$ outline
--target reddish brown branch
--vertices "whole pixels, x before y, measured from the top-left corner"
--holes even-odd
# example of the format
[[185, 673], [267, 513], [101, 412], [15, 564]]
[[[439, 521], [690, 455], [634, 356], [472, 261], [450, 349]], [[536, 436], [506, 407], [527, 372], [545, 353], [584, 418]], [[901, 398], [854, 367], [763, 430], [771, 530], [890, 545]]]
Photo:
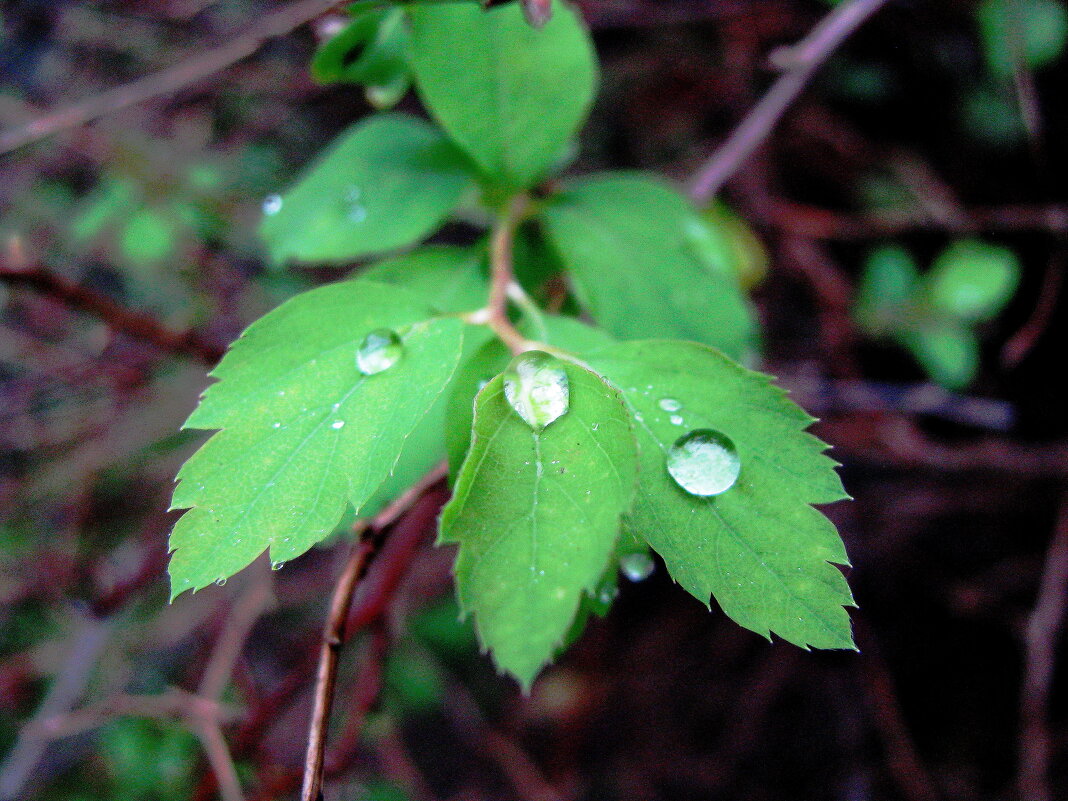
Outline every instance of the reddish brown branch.
[[150, 315], [130, 309], [109, 298], [43, 267], [21, 269], [0, 264], [0, 280], [11, 285], [29, 288], [62, 302], [75, 309], [95, 315], [116, 331], [136, 339], [150, 343], [168, 353], [186, 355], [213, 365], [220, 359], [224, 351], [202, 339], [198, 333], [191, 329], [179, 332], [170, 330]]
[[437, 467], [390, 505], [371, 521], [362, 521], [358, 526], [360, 536], [334, 589], [320, 647], [320, 654], [308, 738], [301, 801], [316, 801], [321, 793], [327, 728], [333, 700], [336, 681], [338, 655], [350, 629], [347, 624], [353, 596], [378, 552], [381, 539], [378, 535], [412, 507], [430, 487], [442, 480], [446, 473], [446, 464]]

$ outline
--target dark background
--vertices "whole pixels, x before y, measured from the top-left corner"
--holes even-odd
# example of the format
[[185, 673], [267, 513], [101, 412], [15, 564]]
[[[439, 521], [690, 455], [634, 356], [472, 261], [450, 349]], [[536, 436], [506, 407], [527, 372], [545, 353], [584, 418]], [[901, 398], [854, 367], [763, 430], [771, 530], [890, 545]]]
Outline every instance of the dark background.
[[[523, 697], [478, 655], [451, 602], [447, 553], [429, 545], [440, 492], [421, 503], [393, 532], [356, 610], [367, 625], [345, 650], [329, 767], [328, 799], [690, 799], [891, 800], [1067, 798], [1065, 672], [1055, 659], [1068, 584], [1068, 423], [1064, 387], [1068, 58], [1006, 84], [987, 69], [972, 1], [891, 2], [832, 58], [763, 148], [730, 181], [723, 196], [758, 234], [770, 259], [766, 276], [752, 291], [764, 327], [765, 365], [823, 418], [814, 431], [832, 445], [853, 500], [828, 508], [851, 553], [858, 654], [810, 652], [765, 641], [694, 601], [658, 570], [646, 582], [624, 586], [619, 602]], [[246, 798], [289, 798], [299, 778], [317, 639], [330, 589], [348, 550], [344, 542], [317, 549], [274, 574], [259, 563], [221, 587], [166, 605], [167, 501], [174, 472], [198, 440], [178, 433], [215, 355], [252, 320], [293, 293], [341, 273], [266, 271], [255, 231], [261, 199], [282, 187], [340, 130], [370, 111], [358, 87], [317, 87], [306, 70], [322, 19], [209, 78], [0, 156], [0, 692], [0, 792], [22, 770], [20, 799], [213, 799], [221, 729]], [[588, 0], [580, 5], [595, 32], [603, 70], [602, 89], [573, 171], [640, 167], [686, 182], [773, 80], [768, 53], [806, 34], [828, 7], [813, 1]], [[1010, 408], [1016, 421], [1004, 430], [920, 414], [898, 395], [883, 395], [876, 410], [833, 391], [836, 381], [917, 385], [926, 379], [907, 353], [858, 333], [847, 313], [866, 253], [885, 241], [906, 245], [922, 263], [962, 235], [1012, 247], [1024, 265], [1022, 285], [1003, 314], [983, 328], [983, 368], [968, 394]], [[249, 0], [75, 3], [24, 0], [2, 4], [0, 129], [13, 129], [49, 111], [229, 41], [281, 4]], [[134, 187], [103, 222], [92, 219], [106, 186]], [[1020, 86], [1036, 99], [1030, 135], [1021, 119]], [[102, 298], [142, 315], [116, 332], [114, 310]], [[53, 277], [30, 283], [9, 273], [33, 269]]]

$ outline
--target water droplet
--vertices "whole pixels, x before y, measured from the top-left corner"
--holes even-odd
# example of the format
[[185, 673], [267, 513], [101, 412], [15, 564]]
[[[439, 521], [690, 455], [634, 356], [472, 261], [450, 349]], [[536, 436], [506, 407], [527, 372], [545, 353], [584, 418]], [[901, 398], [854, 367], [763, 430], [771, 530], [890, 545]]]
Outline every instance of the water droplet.
[[684, 424], [684, 420], [681, 415], [674, 414], [670, 416], [669, 421], [672, 425], [681, 426]]
[[342, 420], [336, 420], [331, 424], [331, 428], [337, 430], [343, 428], [346, 422]]
[[347, 215], [348, 221], [355, 223], [360, 223], [367, 219], [367, 209], [361, 204], [356, 203], [350, 206]]
[[506, 398], [515, 411], [535, 430], [540, 431], [567, 412], [569, 405], [569, 383], [565, 369], [559, 359], [540, 351], [530, 351], [514, 357], [504, 374], [504, 389]]
[[282, 197], [278, 194], [269, 194], [264, 200], [262, 204], [262, 211], [264, 215], [271, 216], [276, 214], [282, 209], [283, 201]]
[[371, 331], [364, 339], [357, 351], [356, 364], [359, 371], [365, 375], [372, 375], [388, 369], [398, 362], [403, 354], [403, 344], [397, 333], [390, 329], [382, 328]]
[[741, 467], [739, 455], [733, 441], [723, 433], [710, 429], [697, 429], [681, 437], [672, 445], [667, 457], [667, 470], [680, 487], [691, 494], [699, 496], [713, 496], [728, 490], [737, 480]]
[[362, 193], [360, 188], [355, 185], [350, 185], [345, 192], [345, 200], [351, 203], [354, 203], [360, 199]]
[[214, 582], [216, 586], [222, 587], [223, 586], [227, 583], [227, 579], [225, 578], [219, 578]]
[[671, 398], [663, 398], [658, 401], [658, 405], [661, 410], [668, 412], [677, 412], [682, 409], [682, 405], [678, 400]]
[[271, 571], [277, 571], [281, 569], [285, 566], [285, 561], [273, 561], [271, 564]]
[[648, 553], [632, 553], [624, 555], [620, 559], [620, 569], [626, 578], [634, 582], [639, 582], [649, 577], [653, 572], [655, 568], [655, 563], [652, 558]]

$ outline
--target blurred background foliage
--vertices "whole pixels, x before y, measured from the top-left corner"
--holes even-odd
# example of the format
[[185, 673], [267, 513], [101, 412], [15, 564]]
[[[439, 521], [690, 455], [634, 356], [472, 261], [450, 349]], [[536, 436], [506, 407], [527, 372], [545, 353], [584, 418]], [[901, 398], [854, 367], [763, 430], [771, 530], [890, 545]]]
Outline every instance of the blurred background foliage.
[[[1061, 504], [1068, 465], [1068, 418], [1058, 378], [1064, 367], [1068, 142], [1068, 11], [1063, 0], [892, 1], [832, 58], [777, 131], [704, 213], [713, 235], [694, 244], [734, 270], [760, 312], [765, 367], [824, 419], [816, 433], [833, 444], [855, 502], [829, 509], [853, 556], [860, 655], [803, 653], [747, 633], [675, 592], [659, 567], [643, 582], [622, 582], [620, 602], [523, 699], [487, 665], [450, 597], [449, 554], [429, 546], [434, 509], [391, 538], [404, 576], [372, 575], [389, 603], [365, 597], [365, 626], [345, 651], [329, 765], [331, 799], [940, 799], [1038, 798], [1068, 781], [1062, 758], [1044, 783], [1026, 764], [1039, 744], [1059, 758], [1068, 750], [1068, 710], [1061, 686], [1036, 714], [1033, 680], [1065, 675], [1051, 657], [1060, 628], [1039, 591], [1045, 565], [1055, 566], [1068, 518]], [[340, 10], [261, 46], [252, 57], [191, 85], [0, 155], [0, 703], [0, 799], [213, 799], [229, 767], [245, 798], [291, 798], [299, 778], [316, 643], [345, 535], [274, 572], [263, 565], [168, 607], [164, 574], [170, 479], [198, 440], [177, 431], [205, 383], [206, 361], [259, 315], [296, 292], [349, 271], [270, 269], [257, 231], [264, 205], [344, 128], [381, 106], [419, 113], [401, 59], [404, 31], [394, 10], [353, 17]], [[574, 158], [573, 172], [641, 167], [685, 183], [776, 76], [768, 55], [805, 35], [831, 4], [810, 0], [583, 0], [602, 60], [602, 90]], [[0, 11], [0, 130], [15, 130], [51, 110], [224, 44], [285, 5], [264, 0], [8, 0]], [[35, 268], [144, 315], [200, 347], [172, 352], [12, 273]], [[457, 223], [439, 241], [466, 244], [473, 232]]]

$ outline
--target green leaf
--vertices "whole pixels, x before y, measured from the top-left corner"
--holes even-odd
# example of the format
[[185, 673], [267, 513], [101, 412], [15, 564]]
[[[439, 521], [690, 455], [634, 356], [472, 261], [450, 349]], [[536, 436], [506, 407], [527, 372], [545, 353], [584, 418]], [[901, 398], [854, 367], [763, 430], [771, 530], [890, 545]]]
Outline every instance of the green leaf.
[[749, 305], [726, 265], [713, 269], [707, 262], [710, 250], [694, 241], [697, 231], [708, 231], [685, 198], [661, 182], [635, 174], [608, 174], [571, 182], [541, 213], [547, 233], [570, 272], [578, 298], [602, 327], [621, 339], [661, 337], [696, 341], [712, 345], [739, 359], [756, 347], [756, 324]]
[[[705, 604], [713, 596], [727, 615], [743, 626], [765, 636], [775, 634], [802, 647], [854, 648], [845, 607], [853, 602], [843, 574], [831, 563], [848, 564], [845, 549], [832, 524], [812, 506], [847, 498], [823, 443], [803, 430], [813, 421], [764, 375], [749, 371], [708, 347], [692, 343], [645, 341], [622, 343], [586, 356], [588, 362], [621, 389], [635, 421], [641, 457], [638, 495], [627, 521], [628, 530], [645, 541], [662, 556], [673, 578]], [[743, 467], [735, 485], [721, 494], [707, 498], [689, 494], [676, 484], [666, 469], [666, 453], [679, 437], [694, 429], [712, 429], [726, 434], [736, 444]]]
[[429, 124], [402, 114], [380, 114], [352, 127], [304, 173], [295, 186], [268, 207], [260, 230], [275, 261], [340, 262], [413, 244], [436, 230], [473, 184], [464, 157]]
[[974, 378], [979, 366], [979, 342], [973, 330], [966, 325], [950, 320], [930, 320], [901, 332], [898, 336], [899, 342], [909, 349], [931, 379], [936, 383], [948, 389], [957, 390], [965, 388]]
[[986, 0], [977, 9], [977, 16], [986, 50], [988, 63], [993, 73], [1003, 78], [1011, 78], [1018, 59], [1025, 68], [1039, 69], [1057, 60], [1063, 53], [1068, 36], [1068, 10], [1060, 0]]
[[442, 313], [456, 313], [472, 311], [485, 305], [488, 294], [488, 287], [482, 254], [477, 250], [452, 246], [431, 246], [376, 263], [360, 273], [361, 278], [403, 287], [423, 297], [429, 306]]
[[933, 308], [964, 322], [983, 322], [991, 319], [999, 313], [1015, 291], [1020, 279], [1021, 268], [1016, 254], [1010, 249], [974, 240], [961, 240], [952, 244], [937, 257], [926, 279], [927, 298]]
[[412, 35], [409, 59], [419, 95], [431, 114], [487, 175], [499, 183], [516, 188], [532, 186], [549, 170], [585, 119], [595, 93], [597, 67], [592, 44], [581, 20], [572, 7], [556, 2], [549, 22], [538, 31], [525, 22], [518, 2], [484, 10], [474, 3], [421, 4], [411, 8]]
[[854, 310], [854, 316], [864, 329], [876, 335], [881, 335], [902, 324], [904, 316], [913, 303], [920, 283], [918, 271], [911, 255], [906, 249], [898, 245], [884, 245], [873, 251], [867, 258]]
[[405, 22], [405, 12], [400, 8], [368, 11], [358, 14], [351, 23], [317, 50], [311, 62], [312, 76], [320, 83], [327, 84], [341, 82], [361, 84], [366, 87], [368, 100], [378, 108], [393, 106], [405, 94], [409, 86], [409, 79], [406, 55], [408, 44], [408, 32]]
[[618, 392], [596, 375], [576, 365], [565, 362], [570, 388], [570, 410], [539, 433], [526, 424], [506, 401], [501, 375], [489, 383], [476, 397], [472, 447], [457, 479], [454, 495], [441, 517], [441, 541], [460, 544], [455, 569], [459, 597], [465, 611], [473, 614], [482, 646], [490, 650], [498, 666], [515, 676], [526, 689], [568, 632], [584, 593], [594, 593], [614, 552], [622, 516], [632, 501], [636, 466], [635, 439]]
[[[506, 347], [497, 338], [487, 338], [478, 352], [465, 359], [453, 380], [445, 423], [445, 437], [451, 477], [457, 476], [470, 445], [474, 400], [476, 393], [509, 363], [510, 355]], [[558, 316], [545, 316], [536, 321], [526, 321], [519, 326], [522, 333], [529, 338], [574, 353], [581, 353], [611, 344], [613, 340], [602, 331], [570, 318]]]
[[[400, 289], [364, 281], [349, 281], [320, 288], [293, 298], [255, 323], [236, 341], [212, 375], [220, 381], [207, 389], [185, 428], [220, 429], [180, 470], [171, 508], [188, 508], [171, 535], [172, 597], [234, 574], [268, 548], [273, 562], [294, 559], [332, 531], [349, 503], [359, 512], [397, 463], [403, 444], [451, 379], [461, 352], [464, 325], [457, 319], [426, 319], [431, 313], [416, 297]], [[404, 352], [395, 366], [367, 377], [356, 370], [355, 355], [365, 335], [377, 328], [395, 329], [403, 341]]]

